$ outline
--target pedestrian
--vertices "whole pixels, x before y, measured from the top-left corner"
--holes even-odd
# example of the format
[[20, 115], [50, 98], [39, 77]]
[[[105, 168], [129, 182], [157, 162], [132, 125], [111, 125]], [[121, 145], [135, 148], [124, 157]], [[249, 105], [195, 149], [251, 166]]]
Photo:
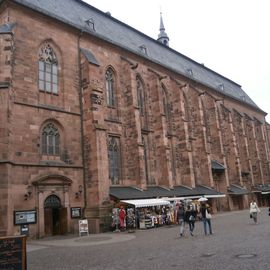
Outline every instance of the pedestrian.
[[185, 210], [183, 204], [179, 204], [179, 207], [177, 213], [177, 217], [178, 223], [180, 226], [180, 237], [183, 237], [184, 233], [185, 217]]
[[[209, 232], [210, 235], [212, 235], [212, 231], [211, 218], [212, 217], [210, 212], [211, 212], [210, 206], [204, 202], [200, 205], [202, 206], [200, 208], [202, 221], [203, 223], [205, 236]], [[208, 231], [207, 229], [208, 227]]]
[[256, 200], [252, 200], [250, 204], [250, 218], [252, 218], [253, 219], [255, 224], [257, 224], [257, 215], [259, 211], [260, 213], [260, 210], [257, 205], [255, 201]]
[[190, 234], [192, 237], [194, 234], [195, 224], [197, 213], [194, 206], [192, 204], [188, 205], [185, 215], [187, 223], [188, 221]]
[[125, 229], [126, 225], [125, 218], [126, 220], [126, 212], [123, 206], [121, 205], [120, 207], [119, 214], [120, 230], [124, 231], [123, 230]]

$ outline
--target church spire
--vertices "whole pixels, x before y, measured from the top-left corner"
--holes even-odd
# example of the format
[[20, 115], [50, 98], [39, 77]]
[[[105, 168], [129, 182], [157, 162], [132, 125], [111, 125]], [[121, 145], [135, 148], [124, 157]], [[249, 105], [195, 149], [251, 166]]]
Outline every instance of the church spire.
[[169, 46], [169, 38], [165, 31], [164, 23], [163, 22], [162, 13], [160, 13], [160, 31], [158, 37], [158, 39], [157, 40], [163, 44], [167, 46]]

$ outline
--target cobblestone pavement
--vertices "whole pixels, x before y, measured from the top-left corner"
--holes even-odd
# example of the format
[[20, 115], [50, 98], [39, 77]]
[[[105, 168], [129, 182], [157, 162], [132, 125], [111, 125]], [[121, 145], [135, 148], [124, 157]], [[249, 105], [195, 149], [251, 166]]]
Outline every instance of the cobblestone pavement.
[[27, 253], [28, 270], [123, 270], [143, 270], [147, 269], [164, 270], [176, 269], [203, 270], [219, 269], [230, 270], [266, 270], [270, 269], [270, 216], [268, 216], [268, 209], [263, 208], [258, 217], [257, 225], [250, 219], [248, 210], [218, 214], [214, 216], [212, 221], [213, 235], [207, 237], [203, 233], [203, 226], [202, 222], [196, 222], [195, 234], [193, 237], [189, 235], [186, 227], [185, 237], [179, 239], [179, 226], [174, 226], [143, 230], [138, 230], [134, 233], [123, 232], [119, 233], [109, 233], [80, 237], [60, 237], [28, 242]]

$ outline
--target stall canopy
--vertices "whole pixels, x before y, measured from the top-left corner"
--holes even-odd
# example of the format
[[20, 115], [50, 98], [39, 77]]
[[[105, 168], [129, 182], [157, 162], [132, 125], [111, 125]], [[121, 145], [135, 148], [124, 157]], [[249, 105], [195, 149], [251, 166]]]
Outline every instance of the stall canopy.
[[234, 184], [231, 184], [229, 188], [228, 186], [228, 194], [233, 195], [245, 195], [249, 193], [250, 192], [246, 189]]
[[165, 205], [169, 205], [170, 203], [170, 202], [165, 200], [159, 199], [142, 199], [140, 200], [121, 200], [122, 203], [134, 205], [136, 208], [147, 207], [156, 206]]

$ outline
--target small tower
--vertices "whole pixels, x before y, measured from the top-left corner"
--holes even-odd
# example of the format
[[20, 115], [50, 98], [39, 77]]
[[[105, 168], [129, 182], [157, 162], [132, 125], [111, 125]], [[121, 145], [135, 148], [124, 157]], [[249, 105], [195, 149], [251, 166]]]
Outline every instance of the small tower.
[[165, 31], [165, 27], [164, 26], [162, 17], [162, 13], [160, 13], [160, 32], [158, 36], [158, 39], [157, 40], [161, 43], [167, 46], [169, 46], [169, 38]]

